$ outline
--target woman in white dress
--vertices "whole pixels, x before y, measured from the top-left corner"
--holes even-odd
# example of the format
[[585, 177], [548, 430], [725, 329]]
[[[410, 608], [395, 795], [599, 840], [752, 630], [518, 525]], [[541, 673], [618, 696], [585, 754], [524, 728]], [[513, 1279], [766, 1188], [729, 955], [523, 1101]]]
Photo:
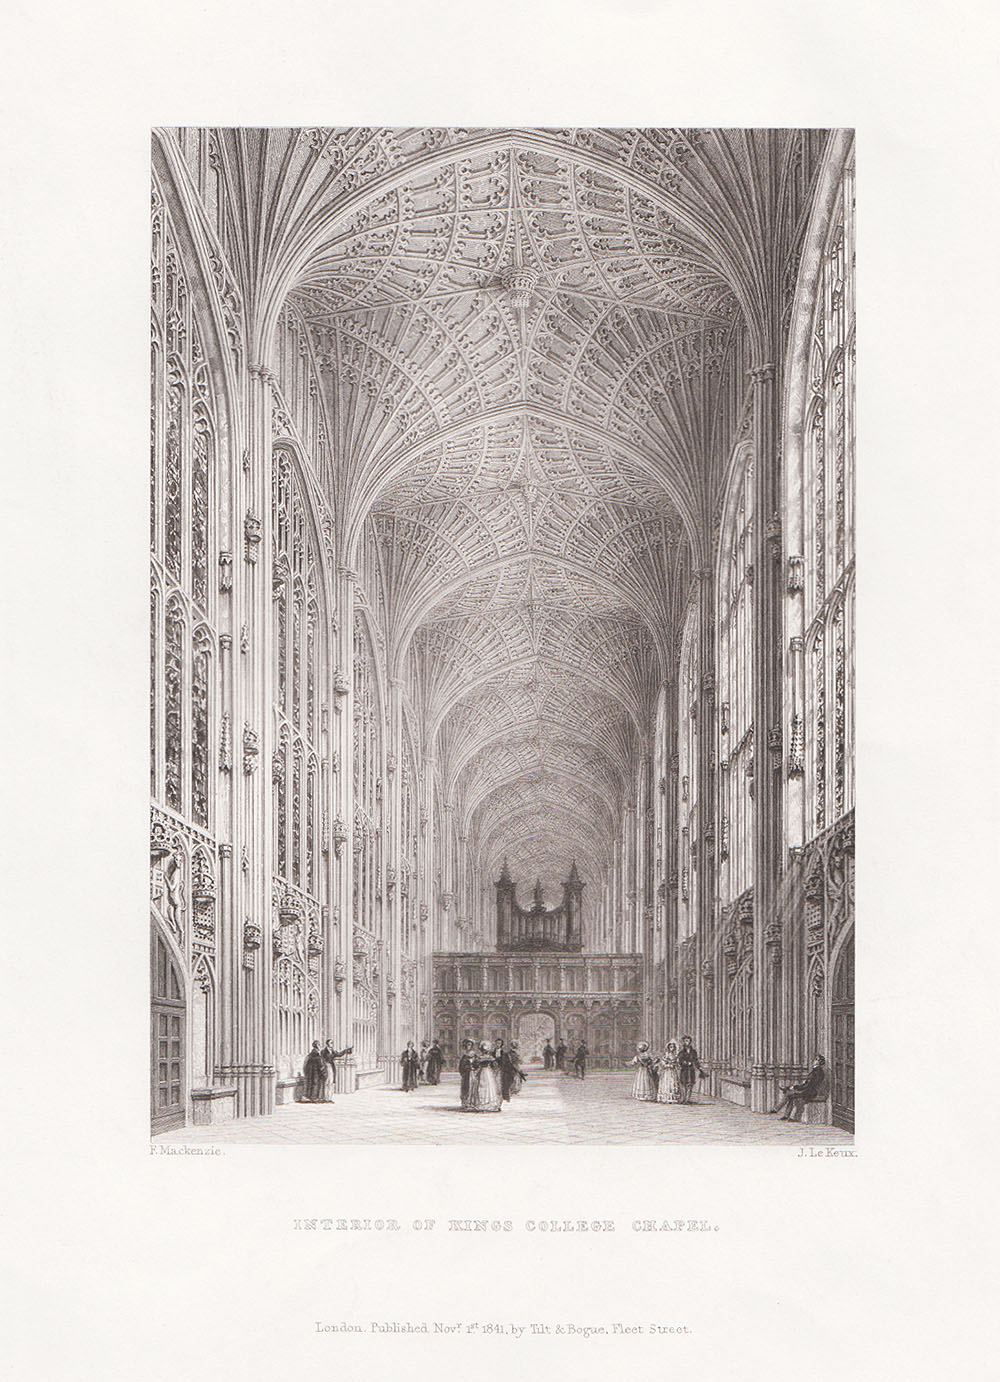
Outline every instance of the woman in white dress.
[[648, 1043], [639, 1043], [636, 1049], [636, 1054], [629, 1064], [636, 1066], [636, 1073], [631, 1093], [633, 1098], [644, 1101], [655, 1102], [657, 1098], [655, 1074], [655, 1063], [650, 1053]]
[[470, 1089], [470, 1109], [477, 1112], [500, 1112], [502, 1107], [502, 1097], [499, 1073], [499, 1062], [486, 1042], [482, 1042], [475, 1060]]
[[665, 1103], [677, 1103], [679, 1099], [678, 1070], [678, 1050], [676, 1042], [670, 1041], [657, 1063], [659, 1075], [657, 1097], [658, 1102]]

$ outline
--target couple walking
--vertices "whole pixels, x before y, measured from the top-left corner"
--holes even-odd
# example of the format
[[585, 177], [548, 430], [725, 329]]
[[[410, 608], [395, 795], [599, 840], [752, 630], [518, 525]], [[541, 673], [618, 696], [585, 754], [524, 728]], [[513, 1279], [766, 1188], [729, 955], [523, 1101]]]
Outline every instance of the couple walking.
[[478, 1112], [498, 1112], [502, 1110], [502, 1104], [519, 1092], [525, 1077], [516, 1043], [507, 1048], [502, 1040], [492, 1044], [482, 1041], [477, 1050], [473, 1042], [467, 1039], [463, 1043], [463, 1050], [459, 1062], [459, 1071], [461, 1079], [461, 1105], [463, 1110]]
[[690, 1103], [695, 1079], [705, 1075], [690, 1036], [683, 1036], [679, 1049], [676, 1041], [670, 1040], [660, 1058], [653, 1057], [647, 1042], [639, 1043], [635, 1056], [630, 1063], [636, 1067], [636, 1074], [632, 1089], [632, 1097], [642, 1101], [665, 1103]]

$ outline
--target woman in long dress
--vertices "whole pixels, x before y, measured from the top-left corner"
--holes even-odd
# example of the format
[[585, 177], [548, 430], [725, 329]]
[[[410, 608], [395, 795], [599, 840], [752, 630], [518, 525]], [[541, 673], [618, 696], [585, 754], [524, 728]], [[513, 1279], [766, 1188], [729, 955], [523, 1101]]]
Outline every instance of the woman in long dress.
[[678, 1070], [678, 1049], [675, 1041], [668, 1041], [665, 1050], [657, 1063], [659, 1075], [657, 1098], [658, 1102], [665, 1103], [677, 1103], [679, 1099]]
[[419, 1079], [420, 1063], [419, 1055], [411, 1040], [400, 1057], [402, 1069], [402, 1088], [404, 1092], [411, 1092], [417, 1087]]
[[500, 1112], [502, 1107], [502, 1097], [498, 1060], [486, 1042], [482, 1042], [475, 1060], [470, 1089], [470, 1108], [477, 1112]]
[[636, 1054], [629, 1063], [637, 1068], [631, 1093], [633, 1098], [644, 1101], [655, 1102], [657, 1097], [654, 1060], [650, 1053], [648, 1043], [639, 1043], [636, 1049]]

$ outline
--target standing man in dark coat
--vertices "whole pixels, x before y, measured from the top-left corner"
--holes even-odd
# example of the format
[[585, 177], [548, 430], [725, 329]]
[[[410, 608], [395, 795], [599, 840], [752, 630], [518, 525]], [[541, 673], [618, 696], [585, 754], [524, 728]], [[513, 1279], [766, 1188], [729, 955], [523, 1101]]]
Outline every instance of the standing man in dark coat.
[[503, 1101], [509, 1102], [518, 1072], [515, 1054], [513, 1048], [507, 1049], [501, 1042], [497, 1054], [499, 1062], [501, 1097]]
[[567, 1047], [561, 1039], [555, 1049], [555, 1068], [561, 1071], [565, 1072], [565, 1058]]
[[400, 1059], [402, 1070], [402, 1088], [404, 1092], [411, 1092], [418, 1086], [420, 1067], [420, 1057], [411, 1040], [402, 1054]]
[[696, 1076], [704, 1076], [705, 1072], [701, 1068], [698, 1054], [693, 1045], [692, 1038], [688, 1035], [682, 1037], [682, 1044], [677, 1058], [678, 1066], [679, 1102], [684, 1103], [690, 1103], [692, 1091]]
[[305, 1088], [303, 1102], [323, 1102], [326, 1082], [327, 1068], [320, 1046], [320, 1042], [317, 1040], [312, 1043], [312, 1048], [307, 1056], [304, 1066]]
[[544, 1070], [551, 1070], [553, 1067], [555, 1052], [551, 1042], [547, 1040], [543, 1049]]
[[328, 1067], [328, 1080], [325, 1087], [327, 1091], [326, 1099], [331, 1102], [335, 1086], [336, 1073], [335, 1060], [352, 1052], [354, 1046], [349, 1046], [339, 1051], [334, 1049], [333, 1038], [328, 1038], [322, 1052], [323, 1058]]
[[426, 1060], [426, 1075], [427, 1083], [431, 1085], [439, 1085], [440, 1075], [443, 1064], [443, 1054], [436, 1038], [431, 1044], [428, 1050]]
[[581, 1079], [585, 1078], [587, 1057], [589, 1053], [585, 1043], [581, 1041], [576, 1051], [573, 1062], [576, 1076]]
[[468, 1039], [462, 1041], [462, 1050], [458, 1064], [460, 1079], [461, 1108], [468, 1110], [469, 1106], [470, 1085], [474, 1056], [474, 1043]]

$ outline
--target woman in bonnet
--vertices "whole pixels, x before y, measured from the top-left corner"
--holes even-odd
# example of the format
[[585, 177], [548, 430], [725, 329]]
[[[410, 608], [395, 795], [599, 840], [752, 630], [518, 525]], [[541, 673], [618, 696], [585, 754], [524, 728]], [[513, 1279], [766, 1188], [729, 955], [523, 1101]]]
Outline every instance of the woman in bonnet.
[[655, 1102], [657, 1097], [654, 1060], [650, 1053], [648, 1043], [643, 1042], [638, 1044], [635, 1057], [629, 1062], [636, 1067], [636, 1073], [631, 1092], [633, 1098], [644, 1101]]

